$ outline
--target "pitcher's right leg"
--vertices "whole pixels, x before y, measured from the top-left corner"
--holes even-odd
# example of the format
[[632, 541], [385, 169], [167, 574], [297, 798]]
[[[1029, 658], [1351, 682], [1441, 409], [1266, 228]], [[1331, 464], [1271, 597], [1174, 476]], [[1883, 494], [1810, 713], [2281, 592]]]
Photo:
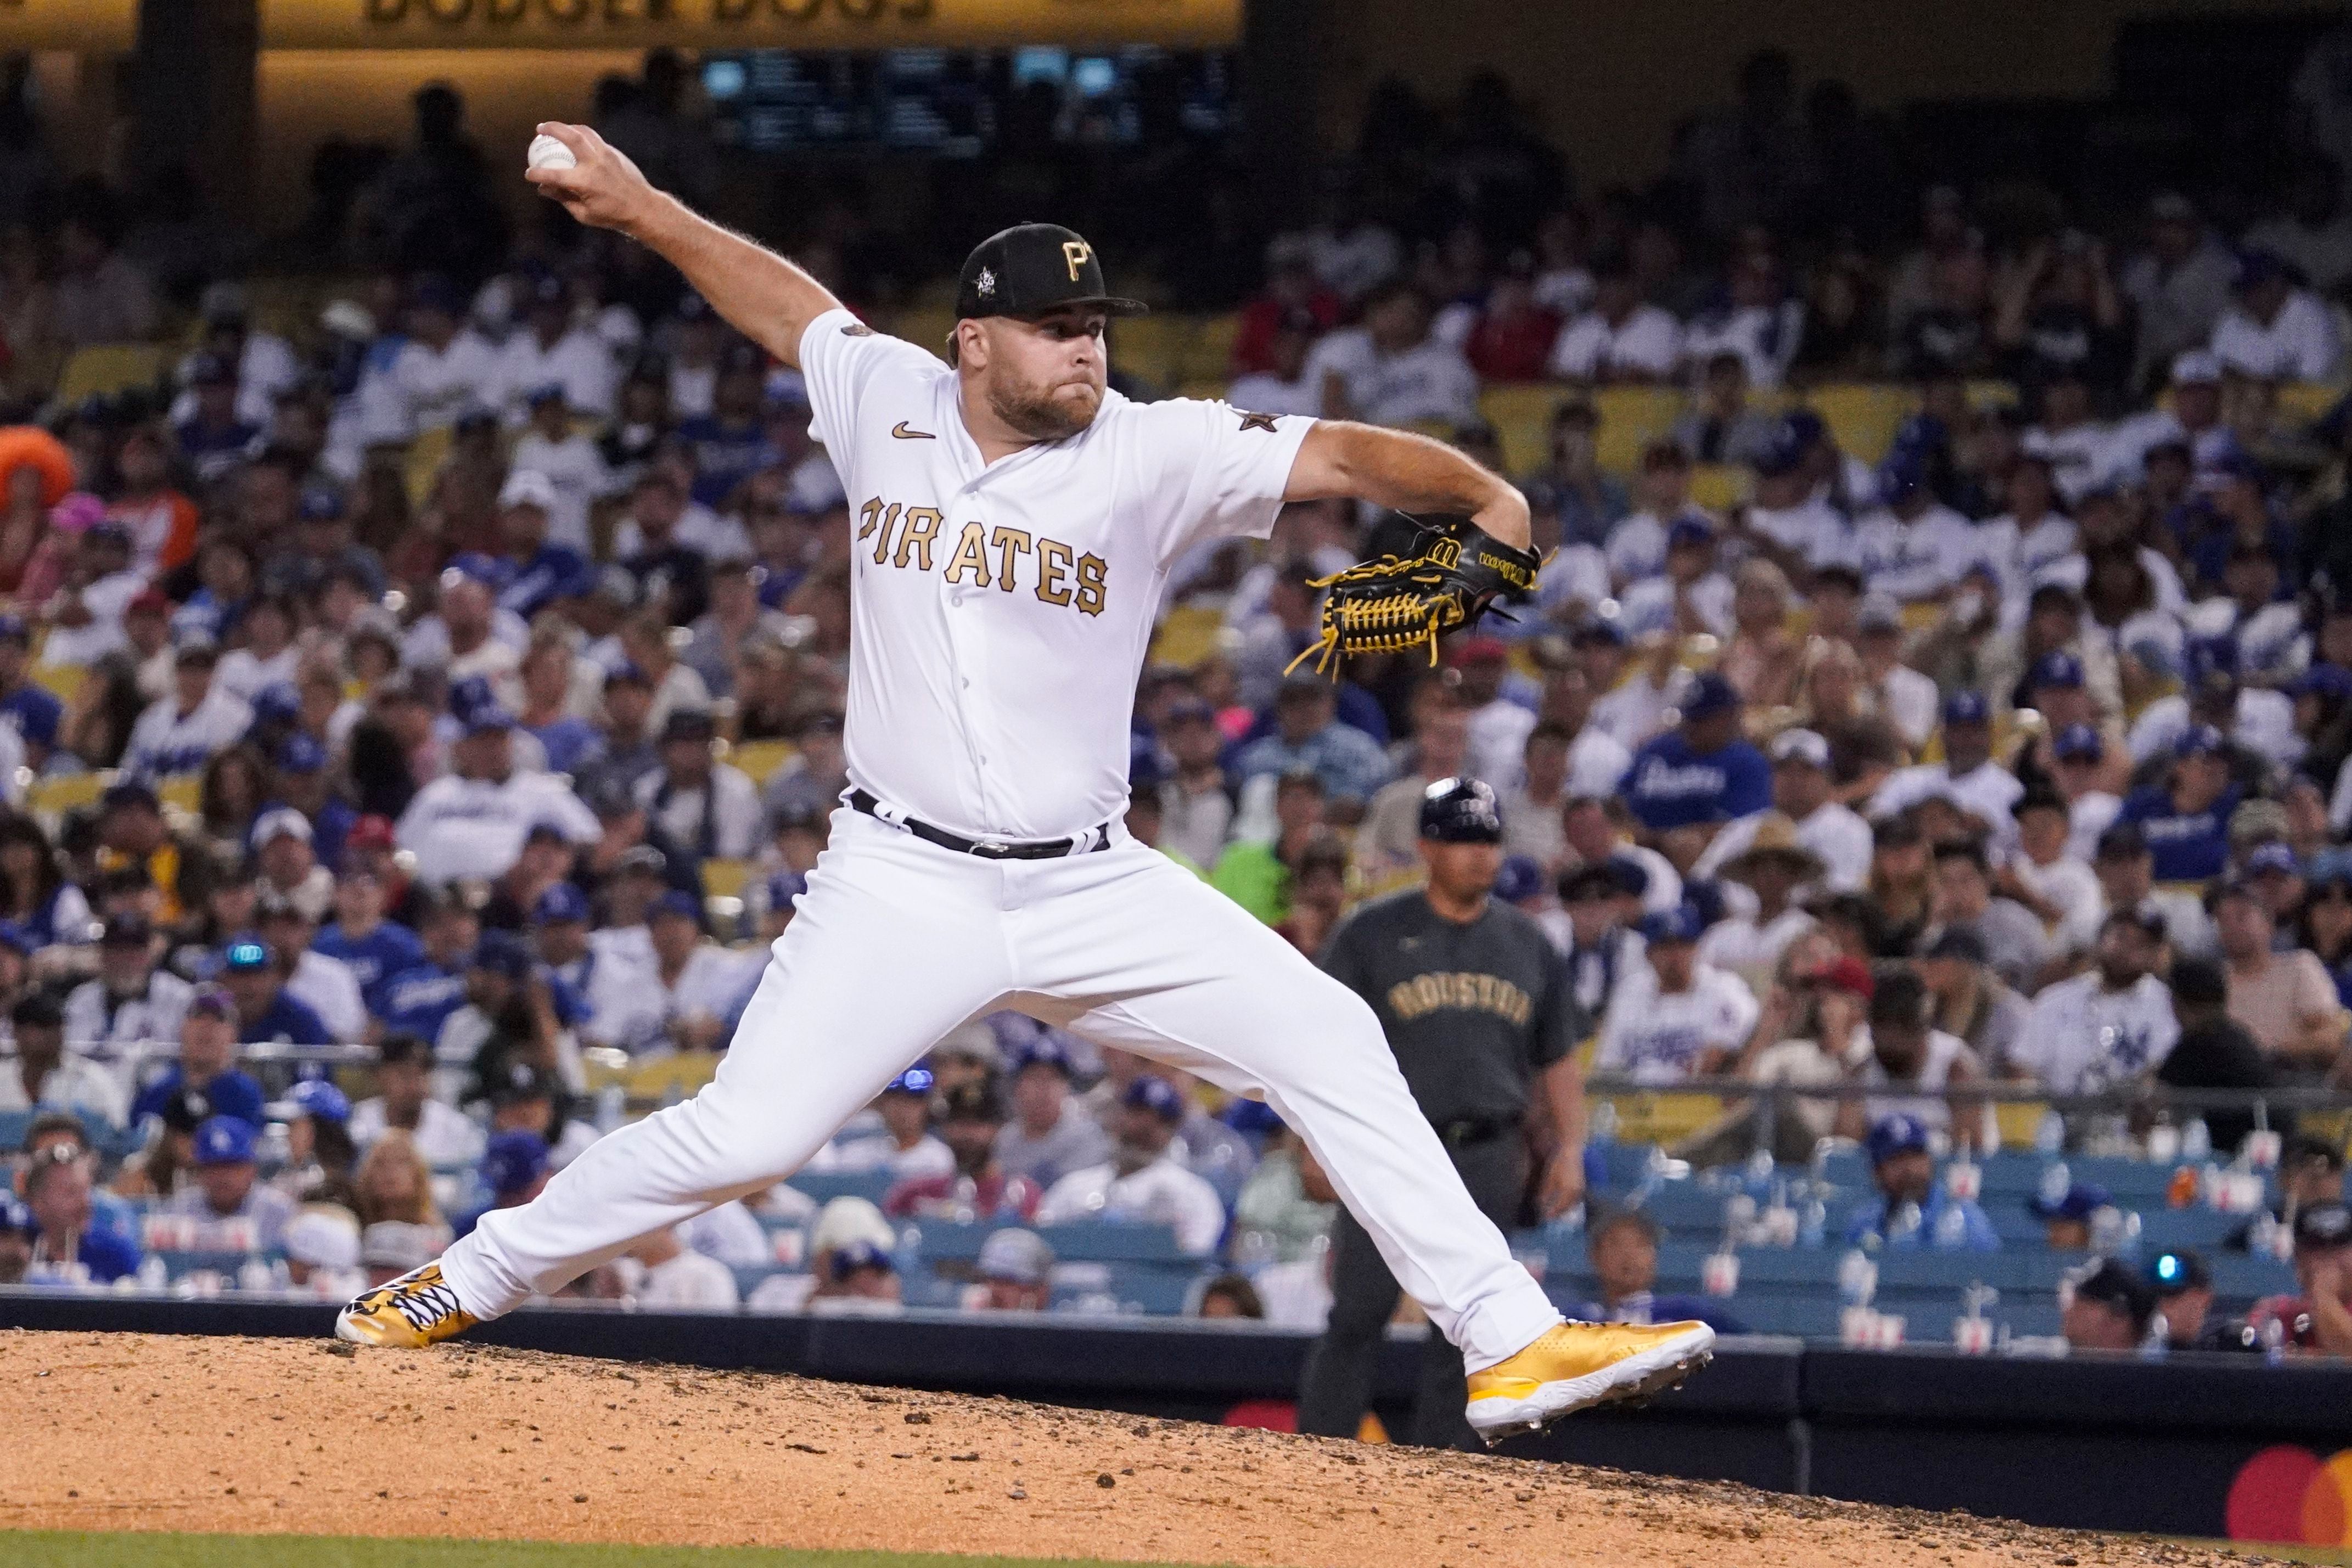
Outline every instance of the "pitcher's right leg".
[[597, 1140], [525, 1206], [491, 1211], [435, 1266], [436, 1278], [401, 1293], [398, 1281], [354, 1301], [337, 1328], [344, 1337], [381, 1343], [425, 1343], [512, 1309], [531, 1294], [553, 1291], [626, 1249], [637, 1238], [772, 1184], [800, 1167], [847, 1118], [958, 1023], [994, 1007], [1008, 987], [992, 864], [950, 854], [860, 816], [836, 813], [834, 844], [821, 860], [712, 1082], [691, 1099]]

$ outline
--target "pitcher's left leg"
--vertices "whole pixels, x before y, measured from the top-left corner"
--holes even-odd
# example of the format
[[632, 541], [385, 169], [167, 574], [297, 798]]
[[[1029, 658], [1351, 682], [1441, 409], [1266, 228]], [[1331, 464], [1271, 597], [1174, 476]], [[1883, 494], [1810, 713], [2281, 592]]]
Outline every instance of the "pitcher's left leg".
[[1017, 989], [1062, 1000], [1061, 1024], [1089, 1038], [1187, 1068], [1231, 1092], [1260, 1095], [1308, 1144], [1342, 1199], [1373, 1239], [1397, 1283], [1423, 1304], [1433, 1325], [1461, 1349], [1470, 1377], [1469, 1424], [1488, 1441], [1594, 1404], [1646, 1394], [1677, 1381], [1707, 1355], [1714, 1335], [1703, 1325], [1563, 1325], [1561, 1316], [1470, 1196], [1407, 1086], [1370, 1007], [1231, 901], [1157, 853], [1130, 843], [1087, 859], [1096, 865], [1066, 872], [1066, 895], [1028, 907], [1015, 940]]

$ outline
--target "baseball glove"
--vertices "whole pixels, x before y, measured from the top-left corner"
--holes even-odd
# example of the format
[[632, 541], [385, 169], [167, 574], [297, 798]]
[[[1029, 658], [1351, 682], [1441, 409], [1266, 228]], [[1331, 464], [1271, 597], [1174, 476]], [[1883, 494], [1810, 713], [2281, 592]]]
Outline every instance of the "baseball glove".
[[1473, 625], [1497, 599], [1516, 603], [1530, 597], [1541, 560], [1532, 549], [1507, 547], [1463, 517], [1422, 520], [1423, 552], [1411, 559], [1391, 555], [1359, 564], [1310, 585], [1328, 590], [1321, 612], [1320, 641], [1301, 652], [1290, 668], [1315, 653], [1318, 674], [1350, 657], [1410, 651], [1425, 646], [1434, 666], [1441, 637]]

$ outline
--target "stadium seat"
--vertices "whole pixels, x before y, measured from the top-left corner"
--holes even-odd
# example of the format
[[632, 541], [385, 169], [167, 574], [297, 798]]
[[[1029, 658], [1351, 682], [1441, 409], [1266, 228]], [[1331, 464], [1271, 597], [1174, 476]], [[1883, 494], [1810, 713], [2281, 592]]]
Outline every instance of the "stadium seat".
[[951, 305], [939, 308], [913, 308], [899, 312], [886, 322], [877, 321], [881, 329], [944, 359], [944, 346], [955, 325], [953, 310]]
[[1230, 374], [1233, 348], [1238, 331], [1239, 319], [1235, 313], [1227, 313], [1191, 318], [1192, 330], [1184, 337], [1179, 368], [1186, 382], [1213, 380], [1221, 382]]
[[1112, 365], [1123, 373], [1147, 382], [1154, 389], [1171, 390], [1195, 370], [1189, 340], [1195, 329], [1192, 319], [1181, 316], [1155, 314], [1120, 319], [1110, 329], [1110, 358]]
[[1510, 473], [1527, 473], [1548, 463], [1550, 423], [1556, 409], [1574, 395], [1569, 389], [1550, 384], [1534, 383], [1487, 387], [1480, 398], [1480, 411], [1497, 434]]
[[1609, 1095], [1617, 1111], [1619, 1137], [1638, 1144], [1671, 1145], [1705, 1127], [1722, 1114], [1723, 1103], [1719, 1097], [1709, 1094], [1665, 1092]]
[[1697, 465], [1692, 470], [1690, 493], [1692, 500], [1701, 507], [1718, 513], [1726, 512], [1744, 503], [1749, 492], [1749, 477], [1747, 469], [1734, 465], [1709, 464]]
[[29, 674], [32, 682], [69, 705], [79, 693], [87, 673], [86, 667], [81, 665], [37, 664], [30, 668]]
[[1152, 663], [1168, 664], [1189, 669], [1196, 667], [1215, 653], [1223, 623], [1222, 612], [1216, 608], [1194, 605], [1181, 605], [1167, 611], [1153, 638], [1150, 655]]
[[1641, 452], [1650, 442], [1668, 434], [1685, 405], [1685, 394], [1675, 387], [1627, 385], [1603, 388], [1595, 392], [1593, 400], [1601, 419], [1596, 439], [1599, 467], [1622, 476], [1630, 476], [1638, 469]]
[[878, 1204], [895, 1183], [887, 1171], [799, 1172], [788, 1179], [788, 1185], [820, 1205], [840, 1197], [863, 1197]]
[[2319, 382], [2293, 382], [2281, 385], [2276, 392], [2276, 406], [2281, 414], [2298, 423], [2310, 423], [2319, 421], [2346, 395], [2343, 387]]
[[26, 810], [47, 821], [56, 821], [73, 810], [92, 806], [115, 776], [110, 769], [107, 771], [41, 777], [33, 782], [26, 796]]
[[701, 861], [700, 872], [706, 897], [740, 899], [753, 869], [749, 861], [715, 858]]
[[764, 740], [738, 744], [730, 749], [727, 760], [758, 785], [763, 785], [795, 753], [791, 742], [780, 740]]
[[1844, 453], [1874, 465], [1886, 455], [1896, 427], [1916, 404], [1908, 388], [1882, 383], [1832, 383], [1812, 388], [1805, 400], [1822, 418]]
[[67, 361], [59, 375], [55, 394], [58, 402], [70, 406], [91, 395], [110, 395], [130, 390], [152, 388], [162, 379], [170, 361], [170, 350], [160, 345], [144, 343], [95, 344], [74, 352]]
[[165, 808], [194, 815], [201, 810], [203, 779], [196, 774], [179, 774], [156, 780], [156, 792], [160, 801]]
[[25, 1137], [34, 1115], [29, 1110], [0, 1113], [0, 1152], [15, 1152], [22, 1148]]

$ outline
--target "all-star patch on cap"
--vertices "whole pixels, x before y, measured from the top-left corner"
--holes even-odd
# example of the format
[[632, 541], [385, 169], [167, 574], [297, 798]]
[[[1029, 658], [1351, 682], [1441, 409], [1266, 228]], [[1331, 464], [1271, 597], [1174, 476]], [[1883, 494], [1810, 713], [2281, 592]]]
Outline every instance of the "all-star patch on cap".
[[1003, 229], [975, 246], [961, 268], [956, 301], [958, 319], [1000, 316], [1029, 317], [1070, 305], [1099, 307], [1114, 317], [1142, 315], [1149, 308], [1141, 301], [1108, 294], [1100, 262], [1090, 244], [1072, 230], [1055, 225], [1032, 223]]

